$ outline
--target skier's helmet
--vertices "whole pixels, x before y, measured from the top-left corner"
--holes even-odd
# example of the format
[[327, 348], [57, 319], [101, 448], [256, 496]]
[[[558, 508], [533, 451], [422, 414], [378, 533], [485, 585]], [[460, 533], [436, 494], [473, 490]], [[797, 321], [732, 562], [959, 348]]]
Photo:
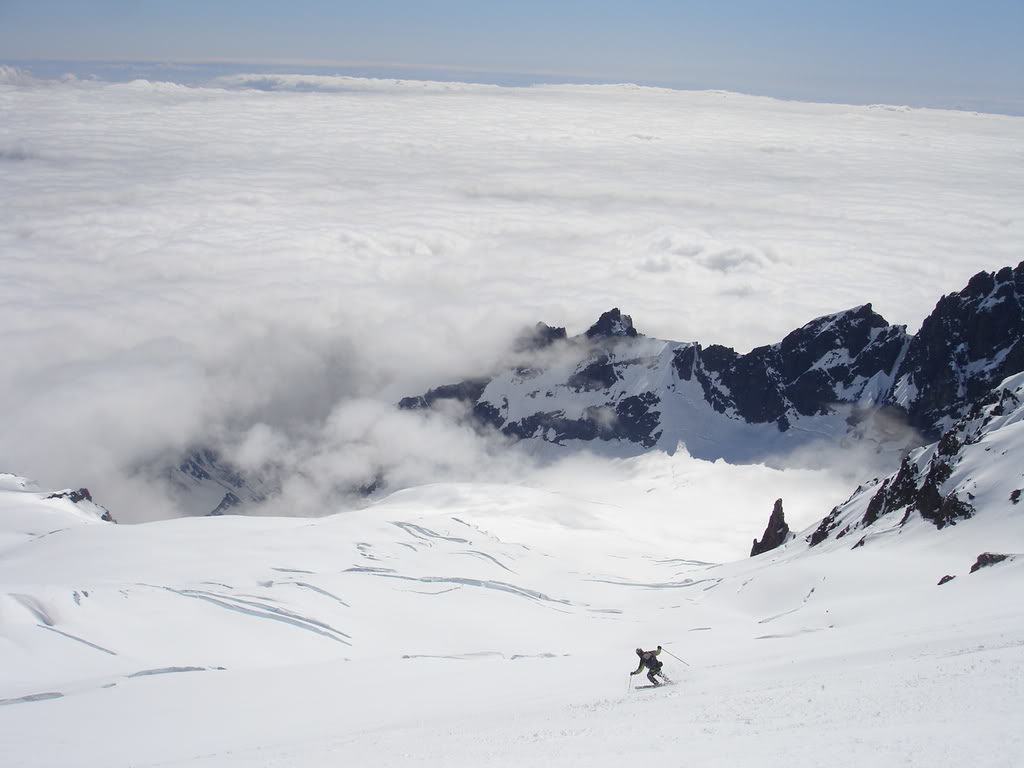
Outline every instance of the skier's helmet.
[[636, 652], [638, 656], [642, 656], [643, 652], [644, 651], [640, 648], [636, 648]]

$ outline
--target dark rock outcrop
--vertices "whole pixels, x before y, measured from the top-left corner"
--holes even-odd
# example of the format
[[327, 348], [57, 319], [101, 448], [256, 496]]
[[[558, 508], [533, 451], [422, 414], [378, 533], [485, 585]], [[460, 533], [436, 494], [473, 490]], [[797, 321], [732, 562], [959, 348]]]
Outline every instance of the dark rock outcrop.
[[801, 415], [809, 415], [824, 412], [835, 403], [848, 397], [851, 389], [857, 391], [856, 381], [866, 382], [879, 375], [891, 372], [908, 342], [905, 326], [891, 325], [874, 311], [870, 303], [845, 312], [816, 319], [788, 335], [777, 345], [780, 377], [784, 383], [786, 396]]
[[1006, 267], [995, 273], [978, 272], [963, 290], [942, 297], [913, 338], [898, 372], [893, 398], [908, 390], [914, 393], [904, 404], [911, 424], [923, 432], [927, 439], [936, 439], [948, 423], [962, 416], [966, 407], [1004, 378], [1024, 369], [1024, 261], [1014, 269]]
[[775, 503], [766, 528], [761, 539], [752, 541], [751, 557], [767, 552], [780, 546], [792, 538], [789, 527], [784, 518], [782, 499], [777, 499]]
[[785, 395], [785, 386], [778, 372], [778, 357], [773, 347], [759, 347], [744, 355], [739, 355], [733, 349], [719, 345], [712, 345], [704, 349], [695, 344], [696, 361], [693, 370], [695, 378], [701, 384], [706, 401], [719, 413], [735, 412], [738, 417], [749, 423], [776, 422], [783, 431], [790, 427], [785, 415], [791, 406]]
[[567, 337], [566, 329], [562, 327], [552, 327], [542, 322], [538, 322], [534, 327], [524, 330], [517, 338], [513, 345], [514, 351], [521, 353], [535, 351], [546, 348], [559, 341], [565, 341]]
[[699, 343], [676, 351], [673, 365], [680, 380], [688, 381], [694, 377], [700, 382], [707, 403], [719, 413], [731, 412], [749, 423], [775, 423], [781, 431], [788, 430], [794, 417], [827, 413], [830, 407], [845, 398], [844, 392], [857, 380], [867, 381], [878, 374], [890, 371], [907, 341], [903, 327], [890, 326], [867, 306], [818, 319], [790, 334], [779, 344], [759, 347], [744, 355], [719, 344], [704, 348]]
[[833, 508], [829, 514], [821, 520], [818, 526], [808, 539], [809, 547], [817, 546], [827, 539], [829, 535], [838, 525], [839, 518], [841, 513], [841, 507], [838, 506]]
[[987, 552], [979, 555], [976, 561], [970, 568], [970, 572], [973, 573], [984, 567], [988, 567], [1012, 558], [1012, 555]]
[[562, 411], [539, 412], [514, 422], [507, 423], [500, 429], [503, 434], [516, 439], [540, 438], [547, 442], [562, 445], [566, 440], [621, 439], [637, 443], [646, 448], [653, 447], [662, 433], [657, 428], [660, 414], [655, 407], [660, 402], [655, 394], [648, 392], [620, 400], [615, 406], [594, 406], [586, 408], [580, 418], [567, 418]]
[[[170, 489], [183, 508], [193, 515], [220, 515], [232, 510], [239, 510], [250, 503], [260, 503], [280, 491], [279, 479], [273, 467], [266, 467], [263, 472], [246, 472], [236, 466], [217, 451], [210, 448], [201, 447], [192, 449], [175, 467], [165, 469], [170, 485]], [[188, 504], [192, 494], [203, 499], [203, 508], [197, 503]], [[219, 499], [216, 506], [210, 510], [213, 499]]]
[[73, 503], [77, 504], [84, 501], [90, 502], [102, 511], [101, 519], [108, 522], [114, 523], [118, 522], [113, 517], [109, 510], [95, 502], [87, 488], [80, 488], [76, 490], [70, 489], [53, 493], [46, 497], [48, 499], [58, 499], [65, 498]]
[[199, 481], [214, 480], [221, 484], [226, 484], [238, 490], [246, 486], [246, 479], [241, 471], [222, 459], [218, 452], [208, 448], [201, 448], [191, 451], [178, 467], [179, 471]]
[[955, 579], [955, 576], [947, 574], [942, 577], [937, 583], [937, 585], [943, 585]]
[[731, 411], [748, 423], [775, 423], [781, 431], [787, 431], [796, 417], [825, 414], [837, 403], [862, 398], [865, 385], [877, 377], [891, 374], [908, 341], [904, 326], [891, 326], [867, 304], [851, 310], [818, 318], [788, 335], [778, 344], [755, 348], [744, 356], [725, 346], [695, 344], [676, 350], [672, 365], [681, 380], [688, 381], [695, 377], [700, 382], [708, 404], [721, 414]]
[[229, 491], [225, 494], [223, 498], [216, 508], [209, 512], [207, 516], [221, 516], [233, 508], [238, 506], [241, 502], [238, 496]]
[[567, 386], [576, 392], [605, 390], [614, 385], [619, 378], [614, 366], [607, 355], [602, 355], [569, 377]]
[[486, 378], [473, 378], [455, 384], [443, 385], [427, 391], [424, 395], [402, 398], [397, 405], [401, 409], [408, 410], [428, 408], [440, 400], [452, 400], [469, 404], [476, 404], [490, 380]]
[[87, 488], [81, 488], [77, 490], [67, 490], [53, 493], [46, 497], [48, 499], [66, 498], [76, 504], [82, 501], [93, 501], [91, 494]]
[[885, 480], [870, 501], [861, 522], [863, 526], [869, 526], [883, 516], [898, 510], [905, 510], [900, 524], [905, 524], [915, 511], [940, 529], [973, 516], [975, 511], [970, 503], [959, 498], [955, 492], [943, 493], [941, 487], [952, 474], [952, 469], [947, 459], [954, 454], [943, 453], [942, 448], [943, 441], [947, 447], [959, 442], [954, 434], [943, 438], [930, 461], [923, 468], [906, 456], [895, 475]]
[[[977, 497], [995, 482], [1005, 483], [1007, 474], [1018, 475], [1022, 446], [1013, 433], [1007, 434], [1004, 429], [1014, 430], [1024, 416], [1024, 377], [1023, 373], [1008, 378], [997, 387], [979, 397], [938, 441], [907, 453], [896, 472], [880, 481], [876, 479], [859, 487], [848, 500], [831, 511], [807, 538], [811, 547], [831, 538], [836, 540], [856, 530], [863, 530], [896, 513], [901, 515], [898, 521], [890, 517], [886, 531], [902, 528], [914, 519], [926, 520], [939, 529], [953, 526], [980, 513], [975, 507]], [[1017, 489], [1008, 493], [1010, 503], [1016, 503], [1021, 494]], [[980, 562], [984, 566], [991, 557], [987, 554]]]
[[623, 315], [618, 308], [614, 308], [601, 315], [597, 322], [586, 331], [585, 337], [592, 340], [622, 337], [623, 338], [634, 338], [639, 335], [633, 325], [632, 318], [627, 315]]
[[881, 517], [900, 509], [909, 508], [914, 502], [918, 489], [918, 468], [915, 462], [906, 457], [895, 475], [884, 480], [880, 488], [871, 499], [862, 520], [864, 526], [871, 525]]

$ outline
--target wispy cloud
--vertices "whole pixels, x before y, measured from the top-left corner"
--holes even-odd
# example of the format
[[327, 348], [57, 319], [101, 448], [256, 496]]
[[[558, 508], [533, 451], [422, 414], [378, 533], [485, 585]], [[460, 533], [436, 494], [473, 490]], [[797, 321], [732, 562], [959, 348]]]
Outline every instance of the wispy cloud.
[[812, 317], [870, 301], [889, 321], [917, 325], [944, 291], [958, 289], [973, 272], [1020, 261], [1024, 180], [1016, 159], [1021, 119], [926, 110], [901, 111], [785, 102], [731, 94], [604, 86], [538, 86], [529, 88], [276, 78], [233, 82], [231, 88], [190, 88], [167, 83], [45, 82], [5, 70], [0, 80], [0, 170], [0, 401], [4, 409], [0, 469], [31, 475], [46, 484], [93, 483], [106, 504], [158, 510], [131, 468], [199, 441], [228, 446], [237, 462], [256, 464], [271, 455], [295, 470], [285, 487], [310, 500], [384, 460], [403, 481], [482, 475], [480, 456], [499, 457], [487, 439], [430, 416], [394, 413], [398, 398], [492, 368], [522, 325], [541, 319], [580, 333], [610, 306], [620, 306], [648, 335], [749, 347], [775, 341]]

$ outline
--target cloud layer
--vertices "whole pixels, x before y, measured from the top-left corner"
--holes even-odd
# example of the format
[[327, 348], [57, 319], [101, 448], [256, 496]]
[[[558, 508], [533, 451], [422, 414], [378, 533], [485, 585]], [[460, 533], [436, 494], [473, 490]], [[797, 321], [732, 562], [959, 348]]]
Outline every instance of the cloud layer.
[[1024, 229], [1024, 165], [1019, 142], [1022, 118], [938, 111], [796, 103], [717, 92], [684, 92], [622, 86], [538, 86], [525, 88], [338, 79], [237, 78], [210, 89], [163, 83], [42, 82], [11, 71], [0, 78], [0, 345], [1, 469], [35, 477], [46, 485], [93, 484], [101, 500], [133, 509], [138, 519], [172, 512], [131, 469], [202, 440], [231, 446], [244, 463], [275, 453], [333, 482], [374, 452], [390, 456], [409, 482], [480, 474], [479, 457], [503, 453], [477, 436], [427, 427], [389, 409], [399, 397], [490, 368], [522, 325], [540, 320], [580, 333], [610, 306], [620, 306], [647, 335], [748, 348], [773, 341], [815, 316], [871, 301], [889, 321], [917, 327], [941, 293], [959, 289], [974, 272], [1019, 262]]

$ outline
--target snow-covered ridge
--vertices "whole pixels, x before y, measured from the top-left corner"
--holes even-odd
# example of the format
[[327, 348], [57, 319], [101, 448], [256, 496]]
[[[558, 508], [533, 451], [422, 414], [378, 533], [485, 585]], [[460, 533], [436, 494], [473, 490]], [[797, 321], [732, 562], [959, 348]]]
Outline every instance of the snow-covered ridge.
[[432, 390], [424, 396], [402, 400], [402, 408], [428, 407], [438, 400], [457, 399], [469, 404], [478, 420], [515, 439], [540, 441], [563, 447], [604, 441], [611, 453], [628, 453], [655, 448], [671, 452], [681, 442], [695, 457], [758, 462], [818, 440], [865, 439], [886, 441], [894, 449], [920, 444], [921, 439], [908, 429], [888, 437], [873, 421], [875, 410], [888, 409], [886, 430], [898, 421], [932, 439], [968, 410], [976, 398], [1004, 377], [1024, 369], [1024, 263], [975, 276], [963, 291], [943, 297], [918, 334], [908, 335], [904, 326], [891, 325], [867, 304], [812, 320], [777, 343], [742, 354], [721, 345], [659, 340], [638, 335], [630, 318], [614, 308], [585, 333], [568, 339], [564, 330], [538, 324], [538, 341], [525, 346], [538, 354], [494, 375]]
[[402, 408], [426, 407], [440, 399], [454, 398], [469, 401], [477, 418], [509, 436], [566, 446], [578, 441], [606, 441], [612, 452], [627, 453], [655, 448], [672, 452], [680, 442], [698, 458], [755, 461], [792, 450], [810, 439], [842, 437], [849, 429], [848, 419], [855, 406], [872, 406], [889, 385], [893, 369], [908, 343], [902, 327], [890, 326], [867, 305], [813, 321], [778, 344], [741, 355], [724, 346], [654, 339], [637, 334], [631, 319], [616, 308], [606, 313], [585, 333], [567, 340], [564, 333], [549, 341], [542, 323], [538, 357], [487, 380], [433, 390], [422, 397], [402, 400]]
[[1004, 380], [946, 432], [939, 441], [915, 450], [904, 459], [898, 471], [883, 479], [875, 479], [857, 489], [848, 501], [836, 507], [806, 538], [811, 547], [844, 539], [854, 547], [865, 546], [877, 538], [899, 534], [909, 525], [926, 521], [941, 529], [969, 520], [982, 510], [987, 515], [1016, 519], [1018, 526], [1024, 518], [1024, 506], [1020, 505], [1024, 484], [1024, 379], [1023, 372]]

